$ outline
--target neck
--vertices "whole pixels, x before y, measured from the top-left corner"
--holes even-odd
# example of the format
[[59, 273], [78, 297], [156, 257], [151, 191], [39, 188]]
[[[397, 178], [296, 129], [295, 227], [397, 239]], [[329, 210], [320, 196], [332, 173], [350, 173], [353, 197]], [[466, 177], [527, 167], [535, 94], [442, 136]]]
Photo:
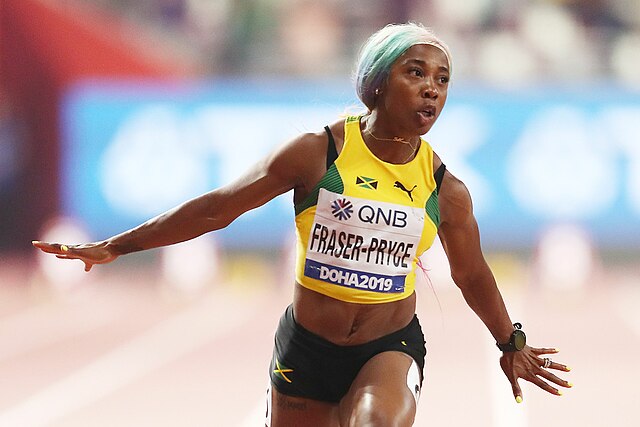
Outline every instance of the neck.
[[371, 114], [363, 117], [360, 127], [362, 136], [365, 143], [376, 157], [384, 161], [395, 164], [404, 164], [414, 158], [418, 150], [420, 143], [420, 136], [416, 135], [408, 136], [397, 133], [390, 127], [384, 126], [382, 121], [373, 111]]
[[372, 111], [369, 115], [364, 116], [361, 128], [363, 134], [366, 133], [370, 135], [377, 140], [382, 140], [390, 142], [395, 142], [409, 144], [415, 147], [420, 141], [420, 135], [409, 134], [398, 129], [392, 125], [388, 125], [389, 121], [382, 119], [376, 111]]

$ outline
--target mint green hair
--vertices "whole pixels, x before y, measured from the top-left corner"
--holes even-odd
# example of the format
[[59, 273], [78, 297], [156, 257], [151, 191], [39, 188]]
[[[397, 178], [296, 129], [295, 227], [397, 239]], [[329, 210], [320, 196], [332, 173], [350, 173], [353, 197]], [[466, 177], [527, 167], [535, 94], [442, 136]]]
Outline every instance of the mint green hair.
[[393, 63], [412, 46], [422, 44], [435, 46], [445, 54], [451, 73], [451, 57], [448, 47], [434, 34], [432, 30], [420, 24], [412, 23], [404, 24], [389, 24], [373, 34], [361, 48], [355, 72], [356, 93], [360, 99], [370, 111], [375, 104], [375, 91], [383, 85], [389, 75]]

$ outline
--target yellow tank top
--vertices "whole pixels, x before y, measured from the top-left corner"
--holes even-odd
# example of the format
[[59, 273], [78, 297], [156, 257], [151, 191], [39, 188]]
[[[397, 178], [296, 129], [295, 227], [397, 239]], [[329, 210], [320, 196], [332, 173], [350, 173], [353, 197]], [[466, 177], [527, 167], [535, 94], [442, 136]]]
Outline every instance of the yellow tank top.
[[296, 231], [297, 237], [296, 280], [302, 286], [342, 301], [367, 304], [384, 303], [403, 299], [414, 293], [416, 268], [419, 256], [432, 245], [439, 223], [439, 213], [436, 184], [433, 171], [433, 151], [428, 143], [422, 139], [417, 155], [408, 163], [400, 165], [387, 163], [377, 158], [367, 147], [360, 132], [360, 116], [350, 116], [345, 121], [345, 133], [343, 150], [308, 197], [296, 207]]

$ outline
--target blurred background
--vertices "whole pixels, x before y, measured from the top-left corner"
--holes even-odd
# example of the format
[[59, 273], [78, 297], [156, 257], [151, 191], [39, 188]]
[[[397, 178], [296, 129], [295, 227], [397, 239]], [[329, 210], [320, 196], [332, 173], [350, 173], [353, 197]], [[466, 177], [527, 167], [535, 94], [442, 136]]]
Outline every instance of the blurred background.
[[67, 0], [1, 0], [0, 5], [0, 382], [0, 426], [238, 426], [263, 425], [268, 367], [275, 324], [292, 297], [293, 215], [291, 193], [243, 216], [225, 230], [168, 248], [133, 254], [85, 274], [80, 262], [65, 262], [35, 252], [30, 243], [33, 239], [76, 243], [102, 239], [136, 225], [189, 198], [230, 181], [279, 144], [301, 132], [316, 131], [346, 112], [364, 111], [355, 96], [351, 77], [359, 48], [369, 35], [389, 22], [417, 21], [431, 27], [449, 44], [453, 57], [453, 75], [447, 107], [426, 138], [448, 166], [471, 190], [485, 250], [513, 318], [523, 323], [533, 345], [561, 348], [557, 359], [571, 366], [574, 387], [559, 399], [524, 384], [525, 402], [517, 406], [497, 363], [498, 355], [490, 335], [465, 304], [449, 276], [447, 261], [438, 242], [423, 256], [428, 272], [419, 285], [419, 309], [429, 348], [425, 385], [415, 425], [532, 426], [634, 426], [639, 425], [637, 381], [640, 377], [640, 153], [640, 2], [634, 0]]

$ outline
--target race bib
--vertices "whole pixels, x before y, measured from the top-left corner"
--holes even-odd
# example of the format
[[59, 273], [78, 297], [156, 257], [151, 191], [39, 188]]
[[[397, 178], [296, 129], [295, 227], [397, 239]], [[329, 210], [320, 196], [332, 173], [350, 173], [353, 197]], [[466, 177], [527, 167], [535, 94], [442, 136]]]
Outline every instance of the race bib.
[[337, 285], [376, 292], [391, 293], [403, 293], [406, 276], [412, 271], [412, 262], [415, 257], [424, 225], [425, 215], [424, 209], [336, 194], [321, 188], [319, 195], [315, 216], [308, 242], [305, 265], [305, 276]]

